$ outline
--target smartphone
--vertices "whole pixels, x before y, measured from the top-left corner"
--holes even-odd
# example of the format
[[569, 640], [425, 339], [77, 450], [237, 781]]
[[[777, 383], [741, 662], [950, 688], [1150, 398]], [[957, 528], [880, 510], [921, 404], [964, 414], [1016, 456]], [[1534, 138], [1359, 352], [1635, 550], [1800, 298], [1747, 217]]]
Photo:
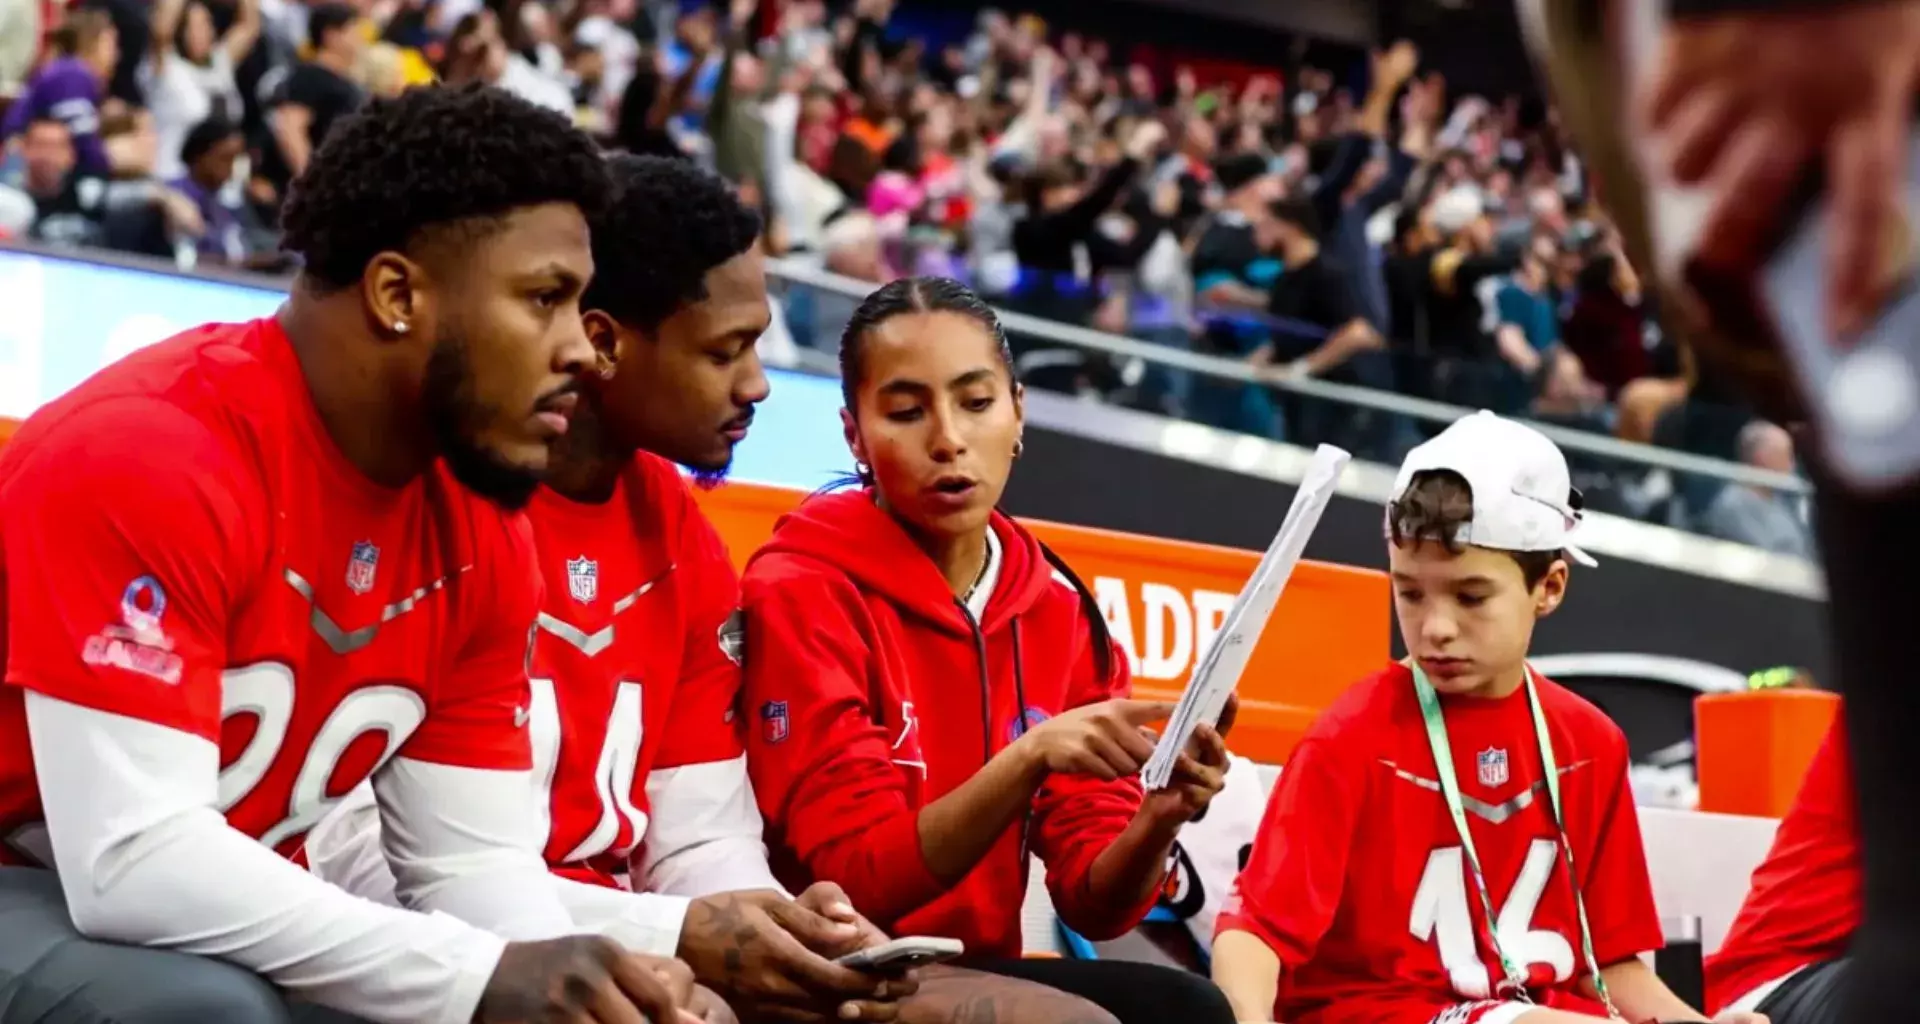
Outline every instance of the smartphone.
[[919, 967], [953, 960], [964, 953], [964, 944], [959, 940], [947, 938], [916, 936], [895, 939], [879, 946], [858, 951], [838, 958], [836, 963], [856, 970], [875, 973], [896, 973]]
[[[1864, 492], [1884, 492], [1920, 478], [1920, 276], [1910, 275], [1865, 333], [1845, 346], [1836, 344], [1826, 327], [1827, 292], [1828, 200], [1821, 194], [1811, 197], [1762, 272], [1758, 289], [1761, 306], [1799, 383], [1814, 432], [1834, 472], [1850, 487]], [[1905, 196], [1910, 217], [1920, 211], [1920, 177], [1909, 176]], [[1909, 140], [1909, 169], [1920, 168], [1920, 133]]]

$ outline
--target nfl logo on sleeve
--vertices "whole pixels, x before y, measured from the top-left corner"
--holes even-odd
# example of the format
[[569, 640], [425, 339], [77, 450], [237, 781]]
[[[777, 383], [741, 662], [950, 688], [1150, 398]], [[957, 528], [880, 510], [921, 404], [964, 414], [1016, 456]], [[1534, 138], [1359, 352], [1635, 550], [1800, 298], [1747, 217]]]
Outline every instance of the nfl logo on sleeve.
[[597, 565], [595, 561], [583, 556], [567, 561], [566, 566], [569, 592], [572, 598], [581, 603], [591, 603], [597, 598]]
[[379, 548], [369, 541], [356, 542], [352, 547], [346, 574], [346, 583], [349, 589], [356, 594], [365, 595], [373, 589], [379, 554]]
[[767, 701], [761, 707], [760, 716], [764, 741], [770, 744], [780, 743], [786, 739], [789, 733], [789, 720], [788, 703], [784, 701]]
[[1477, 753], [1477, 775], [1481, 784], [1488, 787], [1497, 787], [1506, 784], [1509, 779], [1509, 762], [1507, 752], [1501, 748], [1491, 748]]

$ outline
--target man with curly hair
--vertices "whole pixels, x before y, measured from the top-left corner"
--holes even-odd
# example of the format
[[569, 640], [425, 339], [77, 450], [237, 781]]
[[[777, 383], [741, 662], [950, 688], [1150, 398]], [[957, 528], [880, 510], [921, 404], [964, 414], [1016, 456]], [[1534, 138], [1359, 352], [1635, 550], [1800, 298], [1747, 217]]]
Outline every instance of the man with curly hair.
[[[557, 937], [578, 930], [522, 840], [534, 807], [510, 796], [530, 787], [528, 642], [536, 611], [536, 565], [523, 518], [505, 511], [528, 501], [596, 357], [579, 319], [579, 299], [594, 270], [587, 225], [610, 191], [602, 156], [562, 119], [495, 90], [418, 89], [339, 124], [296, 185], [285, 213], [287, 246], [306, 261], [284, 306], [270, 319], [198, 327], [114, 364], [29, 418], [0, 457], [0, 659], [0, 866], [0, 948], [0, 1021], [286, 1021], [282, 992], [310, 1011], [391, 1022], [679, 1021], [692, 984], [684, 963], [632, 955], [604, 937]], [[370, 776], [404, 910], [359, 900], [291, 862], [337, 795]]]

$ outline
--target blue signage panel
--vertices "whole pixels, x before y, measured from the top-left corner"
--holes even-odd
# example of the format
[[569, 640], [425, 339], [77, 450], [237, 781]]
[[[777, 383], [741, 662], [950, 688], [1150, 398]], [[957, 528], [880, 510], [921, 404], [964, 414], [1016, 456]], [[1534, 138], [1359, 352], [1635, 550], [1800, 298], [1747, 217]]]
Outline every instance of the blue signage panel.
[[[21, 419], [109, 363], [141, 347], [198, 324], [213, 321], [242, 321], [272, 314], [285, 298], [281, 289], [0, 249], [0, 416]], [[839, 422], [840, 399], [837, 381], [800, 373], [769, 370], [773, 396], [759, 408], [749, 439], [737, 450], [733, 478], [812, 490], [852, 469]]]

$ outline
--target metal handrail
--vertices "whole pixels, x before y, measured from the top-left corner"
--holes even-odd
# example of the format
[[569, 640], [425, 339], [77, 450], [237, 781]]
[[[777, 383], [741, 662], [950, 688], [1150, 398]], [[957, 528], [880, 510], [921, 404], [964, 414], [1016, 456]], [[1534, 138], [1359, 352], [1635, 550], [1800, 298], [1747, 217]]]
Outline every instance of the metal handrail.
[[[1214, 377], [1259, 384], [1316, 398], [1437, 423], [1448, 423], [1472, 411], [1468, 408], [1384, 391], [1311, 379], [1278, 379], [1260, 374], [1243, 362], [1170, 348], [999, 308], [997, 312], [1006, 328], [1066, 345], [1166, 365]], [[1810, 486], [1801, 478], [1722, 460], [1618, 439], [1544, 423], [1531, 424], [1569, 451], [1797, 494], [1810, 494]], [[285, 290], [290, 278], [222, 268], [197, 268], [189, 272], [155, 258], [101, 250], [58, 250], [10, 239], [0, 247], [37, 256], [114, 266], [186, 278], [201, 278], [248, 286]], [[768, 272], [772, 277], [861, 300], [873, 290], [873, 284], [832, 273], [790, 258], [768, 260]]]
[[[1315, 398], [1441, 424], [1449, 423], [1473, 411], [1465, 407], [1380, 390], [1307, 378], [1283, 378], [1262, 374], [1242, 361], [1176, 349], [1004, 309], [995, 309], [1006, 329], [1073, 347], [1156, 363], [1214, 377], [1267, 386]], [[1564, 449], [1598, 457], [1797, 494], [1809, 494], [1812, 488], [1801, 478], [1725, 460], [1633, 442], [1546, 423], [1528, 422]], [[870, 283], [829, 272], [790, 258], [768, 260], [768, 273], [774, 278], [856, 299], [864, 299], [876, 286]]]

